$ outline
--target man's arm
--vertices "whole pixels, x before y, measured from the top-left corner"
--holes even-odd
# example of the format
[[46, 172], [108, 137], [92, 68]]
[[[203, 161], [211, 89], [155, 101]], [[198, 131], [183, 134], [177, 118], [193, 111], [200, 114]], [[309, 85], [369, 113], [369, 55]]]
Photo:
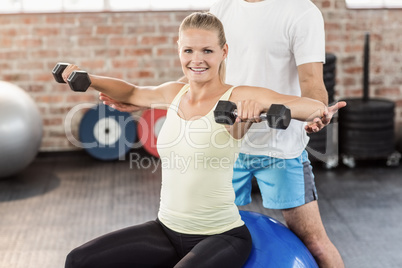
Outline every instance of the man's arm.
[[[100, 93], [100, 100], [102, 100], [104, 104], [112, 107], [113, 108], [122, 112], [126, 112], [130, 113], [146, 109], [147, 108], [138, 106], [128, 103], [120, 102], [102, 93]], [[188, 83], [188, 80], [186, 76], [184, 76], [179, 79], [176, 81], [186, 84]]]
[[328, 105], [328, 95], [323, 79], [323, 64], [320, 62], [315, 62], [313, 63], [309, 63], [303, 64], [298, 66], [299, 81], [301, 89], [301, 96], [311, 98], [320, 101], [326, 105]]
[[[323, 79], [323, 64], [320, 62], [310, 63], [302, 64], [298, 66], [299, 81], [301, 89], [301, 96], [310, 98], [321, 101], [323, 103], [328, 106], [328, 93], [325, 86]], [[314, 122], [310, 123], [305, 126], [305, 130], [309, 133], [316, 132], [323, 128], [325, 125], [320, 119], [316, 118]]]

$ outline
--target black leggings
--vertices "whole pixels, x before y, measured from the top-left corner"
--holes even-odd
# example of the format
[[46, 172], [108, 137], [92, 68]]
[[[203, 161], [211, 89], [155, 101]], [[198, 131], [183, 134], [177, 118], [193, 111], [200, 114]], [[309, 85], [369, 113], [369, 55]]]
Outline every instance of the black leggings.
[[251, 250], [252, 245], [252, 241], [250, 233], [245, 225], [217, 235], [192, 235], [182, 234], [172, 231], [162, 224], [159, 220], [154, 220], [143, 224], [130, 227], [107, 234], [86, 243], [70, 252], [67, 257], [66, 261], [65, 268], [141, 268], [153, 267], [155, 268], [170, 267], [181, 268], [185, 267], [198, 268], [226, 268], [242, 267], [246, 261]]

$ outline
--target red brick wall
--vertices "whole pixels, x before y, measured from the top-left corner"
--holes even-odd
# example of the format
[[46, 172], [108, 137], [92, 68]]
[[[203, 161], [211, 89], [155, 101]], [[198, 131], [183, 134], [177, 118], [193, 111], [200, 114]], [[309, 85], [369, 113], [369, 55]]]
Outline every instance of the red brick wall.
[[[92, 13], [73, 14], [36, 14], [0, 15], [0, 80], [12, 82], [27, 91], [37, 103], [44, 121], [44, 134], [41, 151], [56, 151], [77, 149], [66, 137], [64, 122], [70, 110], [80, 103], [97, 103], [97, 93], [80, 94], [71, 92], [66, 85], [57, 84], [53, 79], [51, 71], [57, 61], [72, 62], [84, 67], [89, 72], [121, 78], [142, 85], [154, 85], [179, 78], [181, 73], [176, 50], [177, 33], [180, 22], [189, 12], [175, 12]], [[396, 115], [397, 129], [402, 128], [402, 38], [399, 33], [402, 32], [402, 10], [346, 10], [344, 0], [314, 0], [313, 2], [322, 10], [326, 24], [327, 51], [333, 53], [338, 57], [337, 72], [337, 98], [362, 95], [363, 45], [365, 31], [371, 32], [370, 97], [384, 97], [396, 102], [398, 106]], [[72, 133], [76, 137], [79, 122], [83, 111], [73, 116]]]
[[[64, 122], [69, 111], [75, 106], [81, 103], [98, 103], [96, 92], [82, 94], [70, 91], [67, 85], [55, 83], [51, 71], [57, 62], [72, 62], [95, 74], [111, 76], [128, 80], [141, 85], [155, 85], [178, 78], [182, 75], [178, 60], [176, 44], [178, 28], [181, 21], [190, 12], [155, 12], [153, 13], [126, 13], [42, 14], [0, 15], [0, 80], [11, 82], [26, 90], [36, 102], [41, 112], [44, 125], [44, 133], [41, 151], [49, 151], [68, 150], [77, 148], [66, 138]], [[77, 136], [79, 123], [84, 110], [73, 115], [72, 132], [75, 139]]]
[[363, 56], [364, 36], [366, 32], [370, 32], [370, 90], [369, 94], [371, 98], [384, 98], [396, 102], [395, 119], [397, 135], [402, 137], [402, 34], [402, 9], [355, 10], [347, 9], [344, 0], [312, 0], [322, 12], [325, 21], [326, 37], [326, 51], [334, 53], [337, 57], [337, 83], [336, 88], [337, 98], [358, 97], [362, 96], [363, 86]]

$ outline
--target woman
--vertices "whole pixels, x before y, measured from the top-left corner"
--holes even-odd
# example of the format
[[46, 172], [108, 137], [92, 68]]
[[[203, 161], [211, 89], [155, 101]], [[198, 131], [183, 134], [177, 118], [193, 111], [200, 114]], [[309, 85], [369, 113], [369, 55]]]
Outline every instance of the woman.
[[[207, 267], [242, 267], [251, 251], [251, 237], [239, 214], [238, 209], [234, 202], [235, 197], [231, 182], [234, 162], [241, 143], [241, 139], [252, 123], [260, 121], [259, 115], [274, 103], [285, 104], [291, 109], [293, 118], [305, 121], [319, 118], [327, 125], [332, 116], [344, 103], [328, 108], [320, 102], [305, 98], [283, 95], [262, 88], [243, 86], [234, 87], [224, 83], [225, 62], [228, 51], [222, 24], [216, 17], [208, 13], [193, 13], [184, 19], [179, 30], [178, 51], [183, 71], [190, 84], [171, 82], [155, 87], [141, 87], [116, 79], [91, 75], [91, 87], [101, 92], [101, 99], [107, 104], [115, 100], [119, 102], [140, 107], [154, 107], [168, 109], [166, 120], [158, 136], [158, 150], [162, 163], [162, 183], [160, 207], [157, 220], [114, 232], [95, 239], [75, 249], [67, 256], [66, 267]], [[226, 126], [214, 123], [213, 110], [219, 100], [229, 100], [238, 104], [238, 117], [235, 124]], [[70, 64], [62, 74], [65, 81], [71, 72], [80, 68]], [[322, 128], [322, 123], [311, 128], [317, 129]], [[179, 165], [184, 160], [188, 165]]]

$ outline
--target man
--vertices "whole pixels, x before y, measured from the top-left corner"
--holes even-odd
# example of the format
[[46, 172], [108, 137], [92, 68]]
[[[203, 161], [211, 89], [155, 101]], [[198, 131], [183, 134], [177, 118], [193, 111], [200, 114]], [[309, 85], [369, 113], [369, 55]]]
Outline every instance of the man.
[[[295, 95], [313, 98], [328, 104], [328, 97], [323, 80], [323, 63], [325, 59], [325, 38], [323, 17], [317, 7], [309, 0], [218, 0], [210, 9], [223, 23], [229, 48], [227, 63], [226, 80], [227, 84], [258, 86], [274, 89], [283, 94]], [[320, 267], [345, 267], [338, 251], [329, 239], [323, 226], [319, 211], [313, 173], [305, 149], [308, 139], [303, 122], [293, 120], [287, 130], [271, 130], [263, 123], [253, 125], [243, 143], [241, 153], [235, 165], [233, 183], [236, 193], [236, 204], [241, 206], [251, 202], [251, 178], [256, 177], [262, 195], [264, 208], [281, 209], [287, 225], [307, 246]]]

